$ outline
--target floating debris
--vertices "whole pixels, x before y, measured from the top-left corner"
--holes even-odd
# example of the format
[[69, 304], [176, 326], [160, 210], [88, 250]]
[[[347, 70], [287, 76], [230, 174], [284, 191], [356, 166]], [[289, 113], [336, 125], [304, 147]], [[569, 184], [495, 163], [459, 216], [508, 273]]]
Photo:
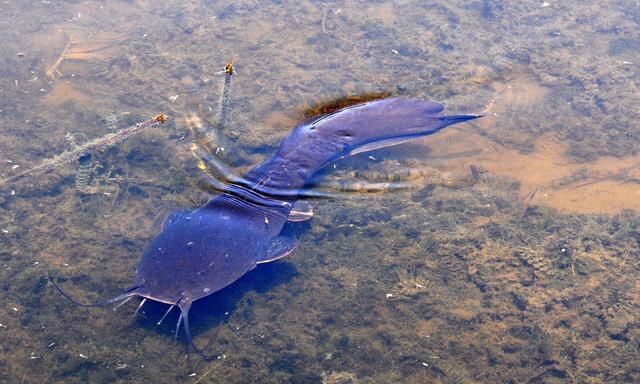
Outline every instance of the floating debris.
[[125, 140], [131, 136], [147, 128], [155, 126], [164, 123], [169, 119], [164, 114], [160, 114], [155, 117], [144, 122], [110, 133], [69, 150], [65, 151], [60, 154], [45, 160], [35, 167], [4, 179], [0, 181], [1, 186], [26, 176], [50, 170], [62, 164], [70, 162], [78, 159], [85, 154], [102, 150], [107, 147]]

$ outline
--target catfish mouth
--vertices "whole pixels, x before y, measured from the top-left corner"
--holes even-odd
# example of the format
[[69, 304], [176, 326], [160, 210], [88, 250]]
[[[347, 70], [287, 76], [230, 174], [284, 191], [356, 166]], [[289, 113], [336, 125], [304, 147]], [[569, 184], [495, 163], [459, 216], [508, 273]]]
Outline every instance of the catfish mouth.
[[142, 298], [144, 300], [149, 300], [165, 304], [172, 305], [176, 305], [176, 300], [171, 301], [167, 299], [161, 299], [147, 294], [137, 293], [135, 295]]
[[165, 318], [176, 306], [180, 309], [180, 313], [175, 332], [175, 339], [177, 340], [181, 324], [182, 324], [189, 344], [196, 352], [207, 361], [211, 361], [215, 359], [216, 355], [207, 355], [195, 345], [191, 335], [188, 319], [188, 315], [192, 304], [192, 300], [182, 295], [176, 300], [172, 301], [168, 299], [159, 298], [139, 291], [143, 288], [143, 284], [137, 284], [127, 289], [121, 294], [109, 299], [94, 303], [83, 303], [76, 300], [60, 286], [49, 272], [48, 274], [49, 280], [57, 291], [66, 299], [72, 303], [82, 307], [103, 307], [108, 305], [117, 303], [114, 310], [123, 305], [134, 297], [141, 297], [142, 300], [133, 314], [134, 317], [148, 300], [150, 300], [170, 305], [170, 307], [155, 325], [160, 325]]

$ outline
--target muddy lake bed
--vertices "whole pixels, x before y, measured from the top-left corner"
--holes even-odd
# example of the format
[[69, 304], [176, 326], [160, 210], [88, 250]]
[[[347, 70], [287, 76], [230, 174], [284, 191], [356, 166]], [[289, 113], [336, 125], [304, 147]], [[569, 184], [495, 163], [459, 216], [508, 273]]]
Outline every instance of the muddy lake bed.
[[[0, 3], [0, 130], [0, 178], [4, 180], [82, 145], [165, 113], [169, 120], [102, 147], [85, 164], [74, 159], [0, 184], [0, 382], [15, 383], [593, 383], [640, 382], [640, 118], [638, 83], [640, 6], [631, 0], [594, 3], [560, 2], [287, 1], [244, 0], [227, 2], [70, 1]], [[299, 248], [285, 259], [256, 268], [231, 286], [194, 304], [190, 318], [196, 345], [218, 357], [208, 362], [192, 352], [182, 335], [174, 342], [176, 312], [156, 326], [168, 306], [148, 302], [134, 318], [138, 299], [117, 308], [80, 308], [65, 300], [48, 282], [50, 271], [73, 297], [86, 302], [112, 297], [130, 285], [141, 253], [171, 211], [201, 206], [212, 194], [198, 182], [202, 172], [191, 151], [194, 124], [215, 125], [226, 64], [232, 61], [235, 69], [222, 159], [240, 174], [265, 159], [306, 112], [332, 100], [376, 93], [413, 97], [444, 103], [448, 113], [483, 113], [485, 117], [415, 142], [346, 159], [324, 173], [320, 184], [334, 191], [347, 186], [350, 192], [310, 201], [315, 210]], [[366, 185], [390, 181], [409, 181], [412, 188], [373, 194]]]

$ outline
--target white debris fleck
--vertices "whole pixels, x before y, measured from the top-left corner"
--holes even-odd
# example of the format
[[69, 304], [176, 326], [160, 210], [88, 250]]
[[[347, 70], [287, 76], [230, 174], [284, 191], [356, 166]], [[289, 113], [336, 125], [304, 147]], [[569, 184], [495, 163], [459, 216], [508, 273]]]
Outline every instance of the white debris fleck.
[[374, 161], [376, 160], [374, 156], [370, 155], [369, 154], [368, 158]]
[[425, 362], [422, 362], [422, 365], [426, 367], [429, 367], [429, 364]]
[[195, 244], [191, 241], [187, 243], [187, 247], [188, 246]]
[[399, 51], [398, 51], [394, 49], [392, 49], [391, 52], [397, 55], [398, 53], [399, 55]]
[[51, 348], [56, 345], [56, 342], [53, 342], [49, 344], [48, 347], [49, 348]]
[[390, 298], [394, 296], [393, 294], [389, 293], [387, 293], [386, 296], [386, 298]]
[[77, 356], [81, 357], [79, 358], [88, 359], [88, 356], [85, 355], [81, 353]]
[[417, 283], [415, 285], [416, 288], [421, 289], [425, 288], [425, 286]]
[[541, 7], [549, 7], [550, 5], [551, 4], [545, 1], [541, 4]]
[[20, 167], [20, 165], [16, 164], [14, 165], [13, 166], [12, 164], [11, 169], [15, 169], [14, 170]]
[[32, 359], [37, 359], [41, 357], [34, 354], [36, 353], [32, 352], [30, 358], [30, 359], [34, 360]]
[[0, 328], [7, 328], [7, 326], [1, 323], [0, 324]]
[[12, 308], [14, 312], [18, 312], [18, 308], [16, 307], [12, 307]]
[[121, 363], [117, 363], [115, 369], [118, 370], [124, 369], [127, 368], [127, 364]]
[[9, 231], [5, 229], [2, 229], [1, 231], [6, 234], [10, 232]]
[[265, 224], [269, 224], [269, 221], [267, 217], [265, 217], [264, 220]]
[[196, 373], [191, 373], [190, 372], [189, 377], [193, 377], [197, 375]]
[[179, 95], [177, 93], [176, 95], [169, 97], [169, 99], [172, 103], [176, 101]]

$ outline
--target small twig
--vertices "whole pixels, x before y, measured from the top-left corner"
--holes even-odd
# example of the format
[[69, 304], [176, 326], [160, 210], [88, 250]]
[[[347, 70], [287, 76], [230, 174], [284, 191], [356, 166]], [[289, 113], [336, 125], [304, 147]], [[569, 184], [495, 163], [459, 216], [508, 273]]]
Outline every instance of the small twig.
[[326, 26], [326, 21], [328, 13], [329, 8], [323, 8], [323, 15], [321, 21], [322, 32], [327, 35], [338, 39], [348, 43], [352, 45], [356, 45], [353, 42], [345, 38], [338, 35], [333, 31], [329, 31]]
[[120, 142], [137, 133], [146, 128], [152, 127], [167, 121], [167, 117], [163, 114], [148, 120], [106, 135], [88, 142], [73, 149], [65, 151], [57, 155], [42, 162], [33, 168], [24, 171], [18, 174], [11, 176], [0, 181], [0, 186], [28, 175], [52, 169], [57, 166], [76, 160], [81, 156], [86, 153], [100, 150], [106, 147]]
[[[55, 74], [63, 76], [59, 69], [59, 68], [64, 60], [82, 59], [86, 59], [88, 54], [89, 54], [112, 48], [112, 44], [121, 42], [125, 40], [124, 38], [103, 40], [93, 40], [89, 42], [77, 42], [73, 40], [73, 36], [70, 36], [69, 42], [66, 45], [55, 62], [46, 70], [46, 75], [55, 80]], [[91, 44], [93, 45], [98, 44], [99, 46], [90, 47], [85, 49], [72, 49], [72, 46], [82, 45]]]
[[62, 74], [58, 69], [64, 59], [65, 58], [68, 51], [73, 42], [73, 36], [71, 36], [68, 43], [67, 43], [57, 59], [52, 66], [50, 66], [48, 70], [46, 72], [47, 76], [52, 77], [50, 78], [55, 79], [54, 73], [56, 73], [61, 76], [62, 76]]
[[207, 371], [198, 378], [193, 384], [197, 384], [216, 368], [215, 363], [214, 366]]
[[529, 196], [525, 204], [525, 206], [524, 210], [523, 210], [520, 218], [522, 219], [526, 214], [529, 209], [531, 203], [537, 193], [540, 188], [538, 185], [529, 195]]
[[221, 131], [227, 127], [228, 119], [230, 108], [231, 84], [232, 77], [235, 73], [233, 66], [233, 62], [226, 64], [224, 71], [225, 75], [223, 88], [221, 96], [220, 105], [220, 109], [218, 119], [218, 136], [220, 136]]
[[595, 179], [581, 183], [570, 188], [570, 190], [573, 190], [587, 186], [609, 180], [613, 180], [618, 178], [622, 178], [624, 183], [624, 181], [632, 181], [628, 176], [625, 180], [624, 176], [629, 172], [640, 166], [640, 162], [628, 167], [624, 168], [618, 172], [599, 177]]
[[324, 34], [330, 35], [326, 27], [326, 21], [328, 10], [328, 8], [323, 8], [323, 16], [321, 22], [322, 30]]

